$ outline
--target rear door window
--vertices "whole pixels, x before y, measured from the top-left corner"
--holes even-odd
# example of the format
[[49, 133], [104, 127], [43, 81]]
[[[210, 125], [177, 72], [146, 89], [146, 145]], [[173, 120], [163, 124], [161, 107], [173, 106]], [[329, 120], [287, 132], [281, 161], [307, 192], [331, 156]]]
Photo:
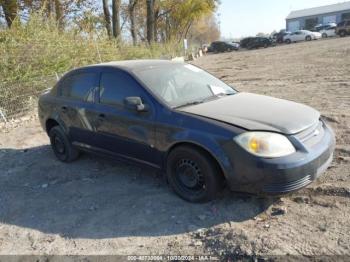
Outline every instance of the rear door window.
[[94, 91], [96, 88], [96, 84], [97, 74], [90, 72], [80, 72], [82, 73], [77, 73], [69, 76], [64, 79], [60, 85], [60, 92], [61, 96], [73, 99], [82, 101], [93, 102], [94, 95]]

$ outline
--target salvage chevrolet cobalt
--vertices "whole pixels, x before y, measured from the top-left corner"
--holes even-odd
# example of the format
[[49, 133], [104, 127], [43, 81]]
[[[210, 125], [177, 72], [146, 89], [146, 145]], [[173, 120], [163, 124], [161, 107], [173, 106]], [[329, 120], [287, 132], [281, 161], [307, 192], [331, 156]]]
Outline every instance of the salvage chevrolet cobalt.
[[163, 171], [174, 191], [185, 200], [193, 202], [204, 202], [214, 199], [226, 184], [235, 191], [263, 194], [282, 194], [300, 189], [308, 185], [324, 172], [332, 160], [335, 143], [335, 137], [332, 130], [320, 116], [319, 112], [308, 106], [285, 100], [254, 94], [240, 92], [201, 69], [190, 64], [161, 60], [136, 60], [92, 65], [70, 71], [48, 92], [42, 95], [39, 100], [39, 116], [42, 126], [49, 135], [53, 151], [59, 160], [66, 162], [74, 161], [82, 150], [109, 155], [121, 160], [153, 167]]

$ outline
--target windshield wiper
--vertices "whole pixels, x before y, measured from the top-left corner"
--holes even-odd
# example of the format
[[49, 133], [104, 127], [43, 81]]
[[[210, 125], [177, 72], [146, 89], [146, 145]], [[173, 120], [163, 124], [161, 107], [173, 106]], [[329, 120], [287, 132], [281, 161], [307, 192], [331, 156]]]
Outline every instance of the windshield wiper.
[[204, 102], [204, 100], [200, 100], [196, 101], [192, 101], [178, 106], [176, 106], [173, 108], [175, 109], [188, 106], [200, 104]]
[[236, 93], [219, 93], [212, 96], [208, 97], [207, 98], [202, 101], [204, 102], [210, 101], [212, 100], [226, 96], [234, 95]]
[[175, 109], [188, 106], [200, 104], [206, 102], [219, 98], [226, 96], [234, 95], [236, 93], [218, 93], [218, 94], [211, 96], [208, 97], [201, 100], [192, 101], [175, 107], [173, 108]]

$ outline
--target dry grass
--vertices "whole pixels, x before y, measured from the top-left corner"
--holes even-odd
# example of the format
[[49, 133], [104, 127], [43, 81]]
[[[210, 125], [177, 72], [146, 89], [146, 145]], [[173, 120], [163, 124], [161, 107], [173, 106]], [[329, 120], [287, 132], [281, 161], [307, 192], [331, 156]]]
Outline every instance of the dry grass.
[[0, 110], [5, 114], [10, 117], [27, 110], [28, 102], [49, 86], [53, 84], [58, 76], [73, 68], [85, 65], [108, 61], [148, 58], [168, 58], [179, 54], [179, 47], [175, 44], [166, 44], [149, 46], [144, 44], [134, 46], [94, 35], [83, 35], [75, 31], [60, 31], [57, 27], [55, 21], [43, 20], [40, 15], [32, 15], [30, 20], [27, 24], [21, 25], [15, 22], [10, 30], [6, 30], [0, 31], [0, 77], [2, 80], [0, 86]]

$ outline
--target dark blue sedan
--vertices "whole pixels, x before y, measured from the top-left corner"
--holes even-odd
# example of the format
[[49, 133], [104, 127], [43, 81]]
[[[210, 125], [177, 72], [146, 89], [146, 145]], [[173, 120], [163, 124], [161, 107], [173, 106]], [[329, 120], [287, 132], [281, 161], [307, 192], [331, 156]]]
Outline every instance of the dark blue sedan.
[[183, 63], [159, 60], [136, 60], [92, 65], [70, 71], [48, 92], [42, 95], [39, 100], [39, 115], [42, 126], [49, 135], [53, 151], [59, 160], [66, 162], [74, 161], [82, 150], [112, 156], [118, 159], [149, 166], [164, 171], [168, 181], [175, 192], [183, 199], [194, 202], [202, 202], [214, 199], [226, 184], [235, 191], [263, 194], [281, 194], [297, 190], [306, 186], [324, 172], [332, 160], [335, 143], [334, 135], [330, 127], [320, 117], [319, 112], [307, 106], [293, 102], [255, 94], [241, 93], [198, 67]]

